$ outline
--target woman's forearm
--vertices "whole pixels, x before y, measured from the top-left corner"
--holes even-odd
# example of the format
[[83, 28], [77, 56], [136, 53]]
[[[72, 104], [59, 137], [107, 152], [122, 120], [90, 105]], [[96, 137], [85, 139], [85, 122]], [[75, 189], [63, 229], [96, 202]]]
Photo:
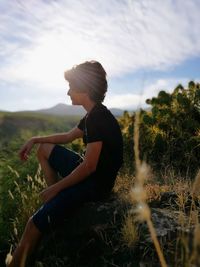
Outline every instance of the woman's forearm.
[[88, 168], [87, 164], [84, 162], [83, 162], [70, 174], [55, 184], [54, 184], [50, 186], [46, 189], [42, 191], [40, 195], [43, 201], [46, 202], [47, 202], [54, 197], [61, 191], [64, 190], [64, 189], [79, 183], [91, 174], [93, 171], [92, 169]]
[[75, 127], [71, 130], [67, 132], [63, 133], [61, 133], [45, 136], [33, 137], [32, 139], [34, 143], [34, 144], [39, 143], [44, 143], [61, 144], [65, 144], [73, 141], [74, 140], [83, 136], [83, 132], [79, 129]]
[[60, 133], [52, 135], [44, 136], [38, 136], [32, 137], [32, 139], [34, 143], [35, 144], [40, 143], [44, 143], [61, 144], [65, 144], [69, 142], [70, 142], [69, 137], [67, 133], [61, 133], [59, 134]]
[[87, 163], [83, 161], [73, 172], [66, 177], [59, 181], [57, 184], [58, 191], [60, 191], [64, 189], [74, 185], [80, 182], [90, 175], [91, 173], [95, 171], [96, 170], [91, 169], [87, 164]]

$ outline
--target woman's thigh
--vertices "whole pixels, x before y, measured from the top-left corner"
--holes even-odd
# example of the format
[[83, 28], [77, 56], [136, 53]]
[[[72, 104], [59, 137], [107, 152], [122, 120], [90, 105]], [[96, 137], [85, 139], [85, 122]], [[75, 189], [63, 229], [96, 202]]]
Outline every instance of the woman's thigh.
[[63, 177], [64, 177], [70, 174], [82, 161], [83, 160], [79, 154], [69, 149], [66, 149], [65, 147], [57, 145], [55, 145], [50, 154], [48, 161], [51, 167], [56, 171]]
[[39, 230], [39, 231], [43, 233], [50, 230], [55, 228], [59, 224], [66, 218], [70, 217], [72, 213], [80, 207], [86, 202], [94, 200], [93, 195], [95, 190], [95, 182], [89, 179], [87, 179], [82, 182], [73, 186], [63, 190], [56, 195], [53, 199], [46, 203], [34, 214], [32, 218], [35, 225]]

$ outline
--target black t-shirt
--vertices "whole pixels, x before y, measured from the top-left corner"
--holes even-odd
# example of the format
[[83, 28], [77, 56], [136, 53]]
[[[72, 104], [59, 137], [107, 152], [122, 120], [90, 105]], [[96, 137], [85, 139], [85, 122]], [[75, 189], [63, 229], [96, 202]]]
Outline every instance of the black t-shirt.
[[92, 175], [99, 185], [103, 187], [112, 188], [118, 171], [123, 163], [123, 143], [121, 131], [118, 123], [116, 119], [108, 109], [104, 105], [100, 104], [96, 104], [92, 110], [82, 118], [77, 127], [84, 132], [83, 141], [86, 145], [93, 142], [101, 141], [103, 142], [99, 160], [97, 166], [95, 173]]

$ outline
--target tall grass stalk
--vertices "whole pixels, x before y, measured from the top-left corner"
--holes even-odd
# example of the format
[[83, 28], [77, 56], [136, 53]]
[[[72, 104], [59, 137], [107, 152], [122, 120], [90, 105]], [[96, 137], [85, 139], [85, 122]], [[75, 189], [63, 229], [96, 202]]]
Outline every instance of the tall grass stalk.
[[157, 237], [156, 232], [151, 219], [151, 212], [149, 207], [146, 202], [146, 195], [144, 187], [144, 183], [148, 176], [148, 174], [150, 170], [146, 163], [145, 162], [141, 162], [139, 152], [139, 119], [140, 113], [136, 112], [135, 118], [134, 131], [134, 152], [135, 156], [136, 174], [136, 182], [131, 194], [132, 194], [132, 198], [136, 200], [137, 204], [136, 212], [137, 214], [138, 220], [142, 221], [146, 221], [149, 229], [150, 234], [152, 239], [162, 267], [167, 267], [167, 265]]
[[12, 244], [10, 247], [10, 250], [8, 254], [6, 255], [5, 264], [7, 266], [11, 263], [12, 259], [13, 258], [11, 253], [12, 251]]
[[191, 195], [192, 197], [192, 201], [190, 209], [190, 213], [189, 224], [190, 225], [192, 210], [196, 210], [196, 217], [194, 232], [193, 237], [193, 249], [192, 254], [190, 258], [190, 263], [196, 263], [199, 267], [199, 256], [200, 240], [200, 226], [198, 216], [198, 212], [196, 209], [195, 200], [196, 199], [198, 199], [200, 190], [199, 188], [200, 184], [200, 170], [198, 170], [194, 181], [192, 187], [192, 191]]

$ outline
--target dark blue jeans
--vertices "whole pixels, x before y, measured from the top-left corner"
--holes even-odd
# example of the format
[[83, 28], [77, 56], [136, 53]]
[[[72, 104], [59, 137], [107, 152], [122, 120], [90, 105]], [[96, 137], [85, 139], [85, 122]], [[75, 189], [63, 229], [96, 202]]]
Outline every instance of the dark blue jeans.
[[[92, 201], [96, 201], [102, 199], [101, 194], [98, 190], [98, 187], [94, 178], [92, 174], [81, 182], [75, 185], [65, 189], [61, 191], [52, 199], [48, 202], [41, 206], [41, 207], [32, 217], [34, 223], [41, 233], [47, 232], [51, 229], [53, 229], [66, 218], [70, 216], [71, 213], [77, 209], [86, 202]], [[69, 175], [83, 160], [80, 155], [72, 151], [61, 146], [55, 145], [54, 149], [53, 149], [49, 158], [49, 163], [51, 167], [63, 177]]]

